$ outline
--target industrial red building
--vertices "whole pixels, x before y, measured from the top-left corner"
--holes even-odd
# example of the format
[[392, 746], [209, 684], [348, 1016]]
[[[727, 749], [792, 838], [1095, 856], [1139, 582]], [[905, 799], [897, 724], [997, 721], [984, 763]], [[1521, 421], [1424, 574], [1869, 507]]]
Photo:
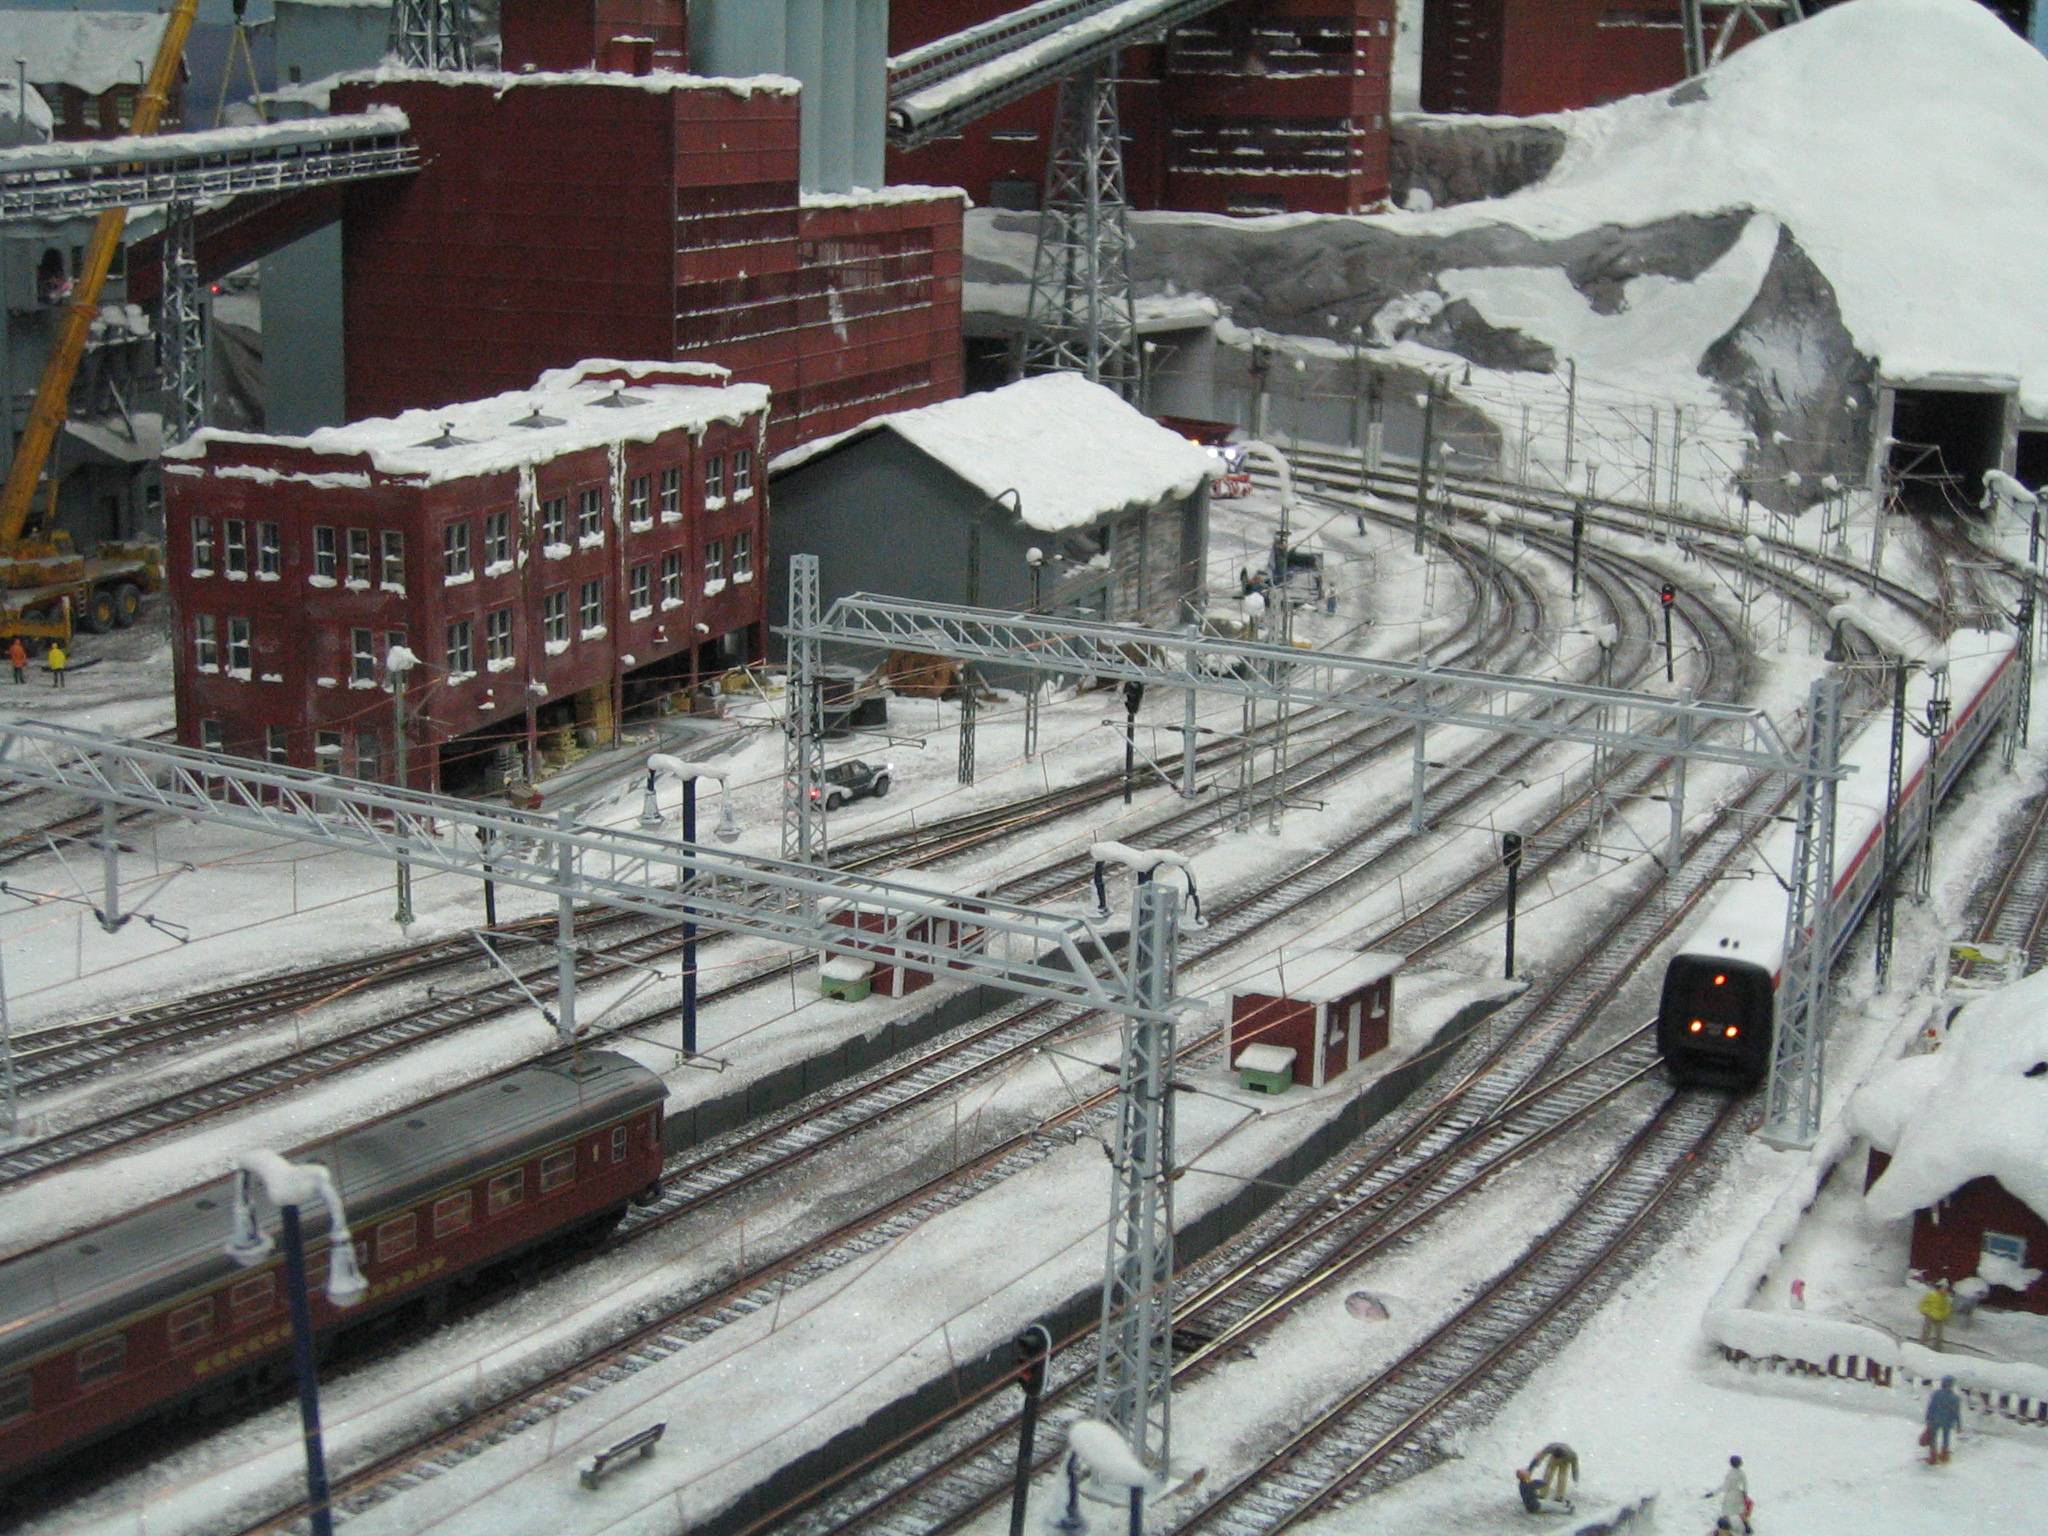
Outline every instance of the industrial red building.
[[[1396, 12], [1394, 0], [1234, 0], [1176, 29], [1162, 46], [1128, 50], [1120, 60], [1128, 194], [1134, 207], [1241, 213], [1366, 211], [1389, 192], [1388, 129]], [[890, 180], [955, 184], [985, 205], [1035, 208], [1050, 148], [1057, 91], [1048, 88], [968, 127], [961, 136], [890, 156]], [[1011, 0], [896, 0], [891, 9], [892, 55], [1012, 9]]]
[[344, 252], [347, 412], [352, 419], [496, 394], [587, 356], [711, 361], [774, 391], [771, 452], [852, 426], [875, 412], [932, 403], [960, 392], [960, 199], [955, 191], [897, 187], [870, 194], [806, 196], [799, 192], [798, 102], [793, 82], [708, 79], [677, 74], [383, 72], [342, 82], [331, 101], [339, 113], [387, 102], [405, 109], [424, 162], [419, 175], [349, 188]]
[[547, 374], [523, 391], [285, 438], [207, 430], [166, 454], [165, 493], [177, 715], [184, 744], [390, 781], [399, 712], [386, 663], [395, 645], [417, 655], [404, 701], [409, 785], [462, 792], [528, 773], [551, 735], [586, 726], [605, 739], [622, 712], [686, 690], [694, 674], [758, 658], [763, 641], [768, 391], [702, 364], [592, 362]]

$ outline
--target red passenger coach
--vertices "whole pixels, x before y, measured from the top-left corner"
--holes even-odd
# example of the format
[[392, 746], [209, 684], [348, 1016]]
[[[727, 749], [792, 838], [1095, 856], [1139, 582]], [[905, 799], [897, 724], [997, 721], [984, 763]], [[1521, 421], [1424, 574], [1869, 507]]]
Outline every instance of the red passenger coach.
[[[307, 1211], [313, 1322], [322, 1334], [350, 1328], [557, 1237], [608, 1230], [632, 1201], [657, 1189], [662, 1166], [662, 1080], [621, 1055], [590, 1051], [568, 1061], [518, 1070], [402, 1112], [296, 1154], [328, 1167], [341, 1191], [369, 1292], [363, 1304], [342, 1312], [326, 1301], [325, 1213]], [[134, 1424], [181, 1408], [216, 1409], [289, 1374], [290, 1329], [281, 1255], [254, 1269], [240, 1269], [225, 1253], [234, 1201], [232, 1180], [223, 1180], [0, 1262], [0, 1482], [8, 1482]], [[263, 1227], [275, 1230], [276, 1213], [262, 1204]]]

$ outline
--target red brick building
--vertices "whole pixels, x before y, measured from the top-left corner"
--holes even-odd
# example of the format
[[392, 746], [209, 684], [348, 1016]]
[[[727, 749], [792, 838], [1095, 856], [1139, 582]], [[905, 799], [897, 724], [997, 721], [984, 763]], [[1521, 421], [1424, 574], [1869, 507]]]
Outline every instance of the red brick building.
[[591, 362], [544, 375], [528, 390], [285, 438], [207, 430], [166, 455], [165, 494], [178, 729], [184, 744], [391, 781], [397, 710], [386, 663], [394, 645], [416, 653], [405, 700], [410, 787], [459, 791], [487, 787], [508, 773], [527, 772], [544, 736], [584, 725], [607, 737], [621, 712], [685, 689], [695, 673], [758, 658], [763, 641], [768, 391], [701, 364]]
[[1402, 962], [1400, 956], [1337, 950], [1310, 950], [1233, 984], [1225, 1030], [1225, 1060], [1234, 1064], [1245, 1047], [1260, 1045], [1293, 1051], [1292, 1072], [1296, 1086], [1319, 1088], [1391, 1044], [1394, 975]]
[[[1235, 0], [1172, 32], [1164, 44], [1122, 54], [1120, 96], [1130, 200], [1135, 207], [1238, 213], [1366, 211], [1389, 195], [1388, 148], [1396, 0]], [[1052, 132], [1056, 92], [1049, 88], [967, 127], [960, 137], [890, 156], [891, 180], [959, 184], [981, 204], [1033, 208], [1042, 185]], [[1013, 8], [1007, 0], [896, 0], [890, 13], [893, 55]]]
[[[2022, 1290], [1994, 1284], [1987, 1299], [1992, 1305], [2048, 1315], [2048, 1221], [1992, 1176], [1980, 1176], [1962, 1184], [1932, 1205], [1914, 1211], [1909, 1261], [1912, 1270], [1928, 1283], [1945, 1279], [1954, 1284], [1978, 1275], [1987, 1258], [2008, 1262], [2017, 1273], [2034, 1272], [2037, 1277]], [[1868, 1159], [1865, 1187], [1873, 1186], [1892, 1162], [1888, 1153], [1873, 1148]]]
[[345, 231], [346, 410], [352, 420], [495, 394], [588, 356], [712, 361], [775, 392], [770, 451], [843, 430], [876, 413], [949, 399], [960, 391], [960, 200], [956, 192], [916, 188], [809, 198], [799, 193], [799, 106], [793, 82], [716, 80], [676, 74], [442, 74], [387, 71], [342, 82], [331, 98], [337, 113], [388, 102], [406, 110], [423, 157], [419, 175], [349, 187]]

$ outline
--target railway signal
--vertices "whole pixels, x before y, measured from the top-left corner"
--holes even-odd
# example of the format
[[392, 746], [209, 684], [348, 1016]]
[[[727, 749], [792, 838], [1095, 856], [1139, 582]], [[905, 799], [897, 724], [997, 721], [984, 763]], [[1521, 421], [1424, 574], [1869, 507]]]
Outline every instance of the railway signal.
[[1663, 625], [1663, 644], [1667, 682], [1675, 682], [1675, 672], [1673, 642], [1673, 616], [1677, 592], [1674, 584], [1666, 581], [1660, 590]]
[[1505, 950], [1504, 973], [1506, 979], [1513, 980], [1515, 973], [1515, 949], [1519, 880], [1519, 872], [1524, 856], [1524, 839], [1520, 833], [1508, 832], [1502, 835], [1502, 861], [1507, 873], [1505, 926]]
[[1123, 787], [1122, 802], [1127, 806], [1132, 803], [1135, 768], [1135, 724], [1145, 691], [1145, 683], [1130, 679], [1123, 684], [1123, 695], [1125, 707]]

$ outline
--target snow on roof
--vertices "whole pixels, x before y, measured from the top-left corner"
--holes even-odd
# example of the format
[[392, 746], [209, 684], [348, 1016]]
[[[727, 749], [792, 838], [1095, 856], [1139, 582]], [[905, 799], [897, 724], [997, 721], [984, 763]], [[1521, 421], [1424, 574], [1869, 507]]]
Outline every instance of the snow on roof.
[[403, 133], [411, 126], [405, 113], [394, 105], [376, 104], [359, 113], [326, 117], [300, 117], [274, 122], [155, 135], [49, 142], [0, 152], [0, 175], [21, 175], [44, 169], [63, 169], [80, 164], [102, 165], [125, 161], [162, 162], [185, 157], [327, 142], [350, 137]]
[[1850, 1128], [1893, 1157], [1890, 1165], [1865, 1196], [1870, 1211], [1880, 1218], [1895, 1219], [1934, 1204], [1974, 1178], [1990, 1176], [2037, 1213], [2048, 1216], [2048, 971], [2040, 972], [1970, 1003], [1952, 1022], [1946, 1043], [1936, 1053], [1889, 1062], [1852, 1098], [1848, 1110]]
[[1406, 961], [1399, 954], [1331, 949], [1314, 949], [1287, 956], [1284, 960], [1245, 975], [1231, 982], [1229, 990], [1233, 997], [1260, 995], [1320, 1003], [1341, 999], [1394, 974]]
[[1888, 653], [1922, 665], [1931, 671], [1944, 670], [1948, 664], [1948, 648], [1903, 611], [1890, 604], [1855, 598], [1835, 604], [1827, 613], [1829, 623], [1835, 625], [1849, 624], [1860, 630]]
[[[54, 126], [54, 118], [42, 95], [31, 84], [23, 94], [16, 78], [0, 79], [0, 146], [13, 147], [43, 144], [50, 139]], [[23, 101], [26, 106], [26, 119], [23, 114]]]
[[893, 184], [880, 188], [857, 187], [845, 192], [827, 192], [805, 191], [800, 194], [800, 205], [807, 209], [847, 208], [955, 200], [970, 208], [974, 205], [963, 188], [914, 184]]
[[593, 70], [560, 72], [538, 71], [514, 73], [483, 71], [456, 72], [383, 65], [375, 68], [344, 73], [339, 79], [351, 83], [434, 83], [443, 85], [487, 88], [500, 95], [514, 88], [564, 86], [605, 86], [663, 93], [700, 90], [722, 90], [746, 100], [756, 94], [791, 96], [799, 95], [802, 84], [792, 77], [768, 74], [743, 77], [708, 77], [657, 70], [645, 76]]
[[1073, 373], [1051, 373], [921, 408], [878, 416], [849, 431], [779, 455], [770, 468], [779, 473], [878, 430], [891, 430], [990, 496], [1016, 490], [1027, 526], [1049, 532], [1083, 526], [1127, 508], [1193, 494], [1219, 467], [1207, 451], [1142, 414], [1114, 393]]
[[1681, 214], [1752, 208], [1781, 220], [1830, 282], [1849, 332], [1889, 378], [2016, 376], [2029, 414], [2048, 414], [2048, 265], [2039, 258], [2048, 223], [2048, 61], [1977, 0], [1860, 0], [1831, 8], [1738, 50], [1696, 83], [1543, 120], [1565, 130], [1568, 147], [1547, 178], [1517, 194], [1421, 216], [1395, 216], [1401, 229], [1423, 235], [1505, 222], [1544, 237], [1562, 237], [1607, 224], [1633, 227]]
[[318, 454], [368, 456], [378, 472], [429, 484], [546, 462], [567, 453], [621, 441], [645, 442], [675, 429], [699, 429], [712, 422], [738, 423], [767, 409], [769, 392], [765, 385], [726, 383], [730, 371], [712, 364], [593, 360], [543, 374], [535, 388], [429, 410], [411, 410], [393, 418], [371, 418], [291, 438], [205, 428], [165, 454], [169, 459], [207, 459], [212, 445], [286, 447]]
[[27, 79], [33, 84], [64, 84], [96, 96], [120, 84], [140, 85], [154, 61], [169, 18], [162, 14], [58, 10], [0, 10], [0, 58], [12, 70], [12, 61], [25, 58]]

